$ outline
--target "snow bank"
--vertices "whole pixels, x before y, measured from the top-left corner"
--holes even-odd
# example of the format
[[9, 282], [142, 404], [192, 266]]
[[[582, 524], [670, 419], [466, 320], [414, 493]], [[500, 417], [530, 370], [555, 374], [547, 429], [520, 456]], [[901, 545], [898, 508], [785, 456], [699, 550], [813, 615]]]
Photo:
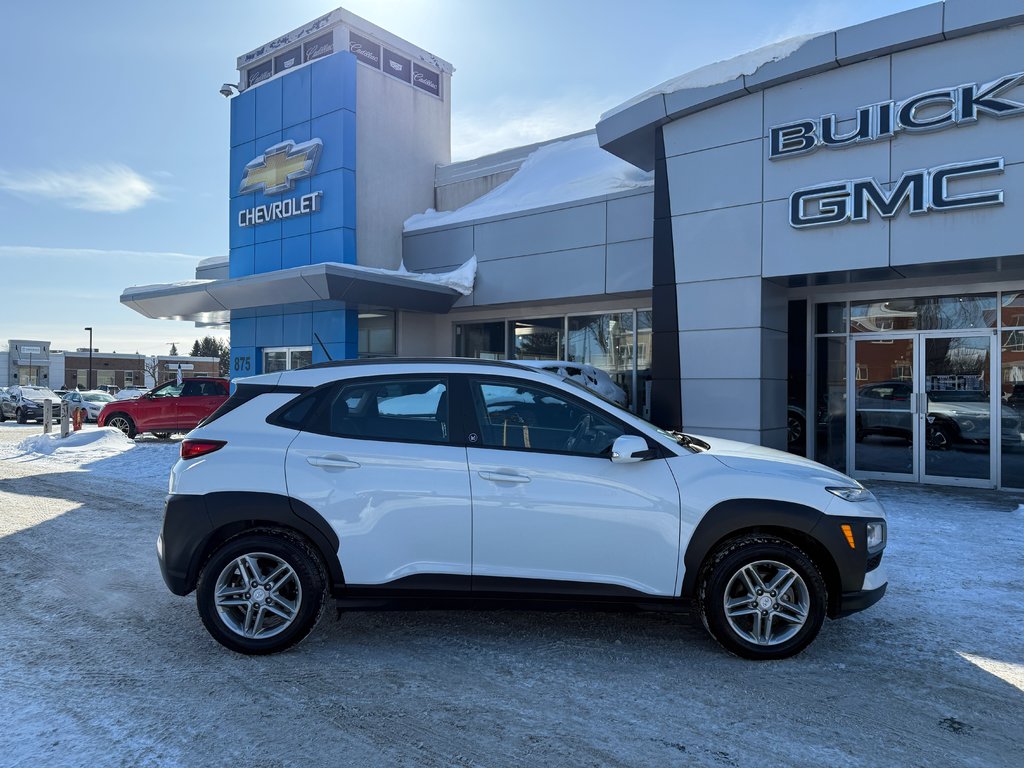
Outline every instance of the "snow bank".
[[643, 171], [600, 148], [595, 133], [543, 146], [532, 152], [510, 179], [487, 194], [454, 211], [440, 212], [430, 209], [425, 213], [413, 215], [404, 222], [405, 232], [478, 219], [569, 202], [653, 185], [653, 174]]
[[751, 75], [763, 65], [788, 57], [809, 40], [822, 35], [818, 32], [782, 40], [732, 58], [709, 64], [668, 80], [650, 89], [603, 113], [599, 119], [603, 120], [641, 102], [654, 95], [671, 93], [682, 90], [703, 88], [728, 82], [745, 75]]
[[59, 432], [38, 435], [27, 438], [18, 444], [17, 449], [26, 454], [32, 453], [47, 456], [74, 454], [78, 455], [87, 454], [92, 459], [108, 455], [115, 455], [135, 447], [135, 443], [118, 430], [109, 426], [93, 430], [74, 432], [62, 439]]

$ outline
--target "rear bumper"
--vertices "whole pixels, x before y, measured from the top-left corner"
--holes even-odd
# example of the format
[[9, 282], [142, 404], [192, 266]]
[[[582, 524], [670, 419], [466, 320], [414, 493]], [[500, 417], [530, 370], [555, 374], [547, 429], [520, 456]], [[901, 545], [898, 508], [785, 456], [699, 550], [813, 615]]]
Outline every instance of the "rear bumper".
[[173, 495], [166, 498], [164, 521], [157, 543], [157, 551], [161, 574], [169, 590], [176, 595], [188, 595], [195, 587], [198, 555], [213, 529], [208, 515], [204, 496]]

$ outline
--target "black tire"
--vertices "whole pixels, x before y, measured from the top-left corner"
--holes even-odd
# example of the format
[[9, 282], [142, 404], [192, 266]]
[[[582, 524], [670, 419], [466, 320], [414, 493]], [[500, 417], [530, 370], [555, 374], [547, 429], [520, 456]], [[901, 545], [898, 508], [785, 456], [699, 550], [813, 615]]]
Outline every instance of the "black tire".
[[[699, 582], [698, 609], [702, 620], [709, 633], [726, 649], [743, 658], [765, 660], [786, 658], [797, 654], [813, 641], [823, 624], [827, 607], [827, 587], [819, 570], [812, 559], [798, 547], [784, 539], [768, 535], [752, 534], [726, 542], [709, 559], [702, 570]], [[738, 601], [748, 599], [743, 596], [748, 582], [742, 580], [742, 571], [755, 565], [769, 577], [775, 566], [783, 566], [774, 573], [793, 572], [800, 579], [779, 595], [769, 595], [767, 589], [761, 598], [750, 592], [751, 610], [762, 599], [779, 601], [773, 605], [761, 605], [766, 611], [750, 610], [751, 630], [745, 633], [741, 630], [749, 617], [738, 615], [745, 607], [736, 605], [732, 624], [726, 614], [726, 600]], [[759, 617], [755, 613], [766, 615], [780, 629], [777, 640], [767, 636], [764, 643], [753, 642], [750, 637], [773, 624]], [[801, 624], [785, 617], [786, 612], [800, 614], [791, 608], [798, 605], [806, 615]]]
[[22, 409], [18, 408], [16, 411], [16, 420], [18, 424], [27, 424], [27, 418]]
[[109, 416], [105, 422], [105, 426], [111, 426], [119, 429], [130, 439], [134, 439], [138, 433], [137, 428], [133, 420], [129, 415], [122, 412], [117, 412]]
[[8, 419], [3, 411], [2, 407], [0, 407], [0, 423], [3, 423]]
[[[327, 596], [327, 579], [324, 567], [318, 553], [305, 541], [282, 531], [267, 530], [239, 536], [221, 545], [206, 562], [199, 575], [196, 594], [197, 606], [203, 623], [214, 639], [227, 648], [243, 654], [260, 655], [282, 651], [301, 641], [311, 632], [323, 613]], [[269, 628], [278, 633], [265, 637], [246, 637], [232, 624], [236, 619], [247, 624], [248, 606], [225, 606], [223, 616], [214, 599], [219, 581], [234, 585], [242, 576], [234, 564], [248, 554], [269, 577], [275, 559], [288, 565], [294, 574], [278, 584], [278, 589], [287, 590], [281, 594], [295, 606], [293, 618], [281, 629], [281, 621], [267, 609], [266, 616], [271, 622], [279, 623]], [[253, 590], [239, 597], [239, 602], [247, 602], [246, 594], [254, 598], [257, 592]], [[278, 592], [272, 590], [268, 598], [272, 603]], [[265, 583], [259, 583], [259, 588], [264, 588]]]
[[172, 433], [168, 432], [154, 432], [152, 435], [158, 439], [165, 440], [170, 439]]
[[953, 444], [953, 437], [952, 430], [947, 426], [939, 424], [928, 425], [926, 436], [926, 445], [929, 450], [949, 450]]
[[798, 414], [787, 414], [787, 446], [790, 448], [801, 447], [805, 440], [805, 419]]

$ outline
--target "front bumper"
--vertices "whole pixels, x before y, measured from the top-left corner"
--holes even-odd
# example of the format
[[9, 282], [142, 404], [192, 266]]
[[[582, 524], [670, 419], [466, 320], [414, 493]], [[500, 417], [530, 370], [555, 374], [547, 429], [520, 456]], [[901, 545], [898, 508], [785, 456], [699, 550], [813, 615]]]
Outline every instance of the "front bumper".
[[832, 618], [843, 617], [869, 608], [879, 601], [885, 594], [888, 584], [884, 564], [866, 573], [862, 589], [854, 592], [844, 592], [841, 596], [838, 611]]

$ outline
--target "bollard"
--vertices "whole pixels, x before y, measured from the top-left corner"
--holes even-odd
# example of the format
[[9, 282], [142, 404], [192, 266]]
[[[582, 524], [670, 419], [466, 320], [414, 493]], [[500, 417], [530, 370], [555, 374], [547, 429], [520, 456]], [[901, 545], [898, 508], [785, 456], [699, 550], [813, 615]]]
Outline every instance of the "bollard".
[[62, 400], [60, 404], [61, 438], [67, 437], [70, 432], [69, 405], [68, 401]]
[[52, 430], [53, 404], [51, 399], [47, 398], [43, 400], [43, 434], [49, 434]]

